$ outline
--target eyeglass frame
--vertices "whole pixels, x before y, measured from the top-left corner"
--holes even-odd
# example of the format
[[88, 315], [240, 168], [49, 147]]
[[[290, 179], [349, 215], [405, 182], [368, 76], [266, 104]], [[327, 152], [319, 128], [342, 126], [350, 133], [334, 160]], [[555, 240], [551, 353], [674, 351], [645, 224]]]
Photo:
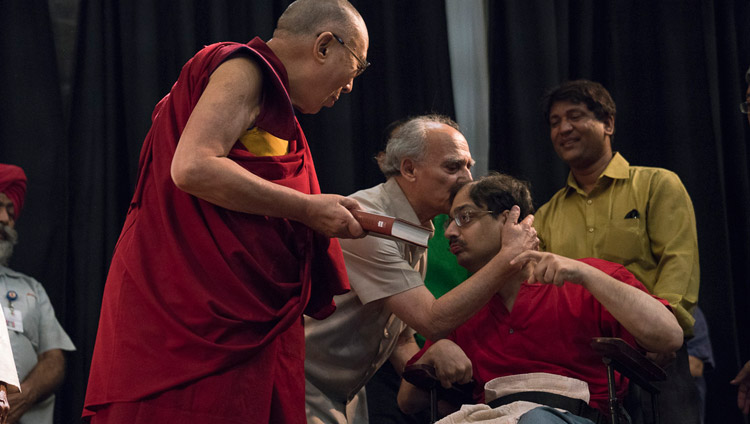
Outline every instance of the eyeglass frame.
[[739, 107], [741, 112], [745, 114], [750, 114], [750, 102], [746, 101], [741, 103], [740, 103]]
[[370, 62], [362, 59], [355, 53], [353, 49], [344, 42], [343, 39], [334, 33], [331, 33], [334, 38], [338, 42], [343, 46], [353, 55], [356, 60], [358, 64], [357, 69], [357, 76], [361, 75], [367, 68], [371, 66]]
[[[499, 213], [491, 210], [482, 210], [466, 209], [462, 209], [453, 217], [449, 220], [446, 221], [446, 228], [453, 222], [460, 228], [464, 227], [473, 222], [475, 218], [479, 218], [488, 214], [495, 215]], [[465, 221], [467, 222], [461, 223], [461, 218], [460, 218], [462, 214], [468, 214], [468, 220]]]

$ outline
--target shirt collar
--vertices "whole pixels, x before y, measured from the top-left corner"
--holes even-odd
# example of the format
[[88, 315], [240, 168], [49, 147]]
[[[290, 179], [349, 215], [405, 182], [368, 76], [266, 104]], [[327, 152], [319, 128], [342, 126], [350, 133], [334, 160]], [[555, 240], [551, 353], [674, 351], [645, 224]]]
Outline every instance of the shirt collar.
[[[416, 224], [421, 225], [420, 221], [408, 200], [395, 178], [389, 178], [384, 184], [383, 189], [386, 194], [391, 207], [394, 212], [394, 216]], [[427, 227], [431, 229], [434, 236], [434, 226], [431, 221]]]
[[[619, 152], [615, 152], [609, 163], [598, 179], [597, 184], [603, 177], [607, 177], [610, 179], [627, 179], [630, 177], [629, 172], [629, 163]], [[577, 191], [582, 191], [571, 171], [569, 173], [567, 180], [567, 185], [568, 187]]]
[[5, 274], [6, 276], [13, 277], [18, 277], [22, 276], [22, 274], [7, 267], [2, 265], [0, 265], [0, 274]]

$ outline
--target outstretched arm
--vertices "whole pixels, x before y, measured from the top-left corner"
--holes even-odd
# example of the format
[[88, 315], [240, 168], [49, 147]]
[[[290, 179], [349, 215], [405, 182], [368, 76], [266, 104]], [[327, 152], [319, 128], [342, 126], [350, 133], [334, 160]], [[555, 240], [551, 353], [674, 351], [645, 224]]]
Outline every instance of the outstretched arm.
[[738, 374], [730, 383], [734, 385], [738, 385], [738, 395], [737, 400], [738, 406], [745, 416], [750, 412], [750, 361], [747, 361]]
[[503, 285], [521, 277], [522, 264], [511, 265], [510, 261], [524, 250], [536, 248], [538, 241], [533, 224], [533, 216], [529, 215], [519, 223], [520, 209], [514, 205], [504, 225], [502, 237], [503, 243], [501, 250], [481, 269], [448, 293], [436, 299], [426, 287], [420, 286], [389, 297], [385, 302], [387, 307], [408, 325], [430, 340], [437, 340], [444, 337], [477, 312]]
[[65, 372], [65, 360], [63, 351], [59, 349], [52, 349], [38, 355], [38, 362], [26, 378], [21, 384], [21, 393], [13, 393], [8, 396], [8, 400], [11, 406], [8, 422], [10, 424], [17, 422], [21, 417], [25, 413], [36, 403], [45, 399], [53, 393], [63, 381]]
[[359, 207], [355, 200], [336, 195], [308, 195], [268, 181], [246, 170], [228, 158], [229, 152], [242, 133], [253, 125], [260, 111], [260, 101], [262, 94], [262, 72], [258, 65], [246, 57], [236, 57], [226, 61], [215, 70], [191, 115], [177, 145], [171, 167], [172, 179], [181, 190], [227, 209], [254, 214], [288, 218], [301, 222], [321, 233], [331, 237], [358, 237], [365, 233], [349, 211]]
[[528, 280], [561, 286], [566, 281], [583, 286], [607, 309], [616, 320], [634, 336], [640, 346], [651, 352], [670, 353], [679, 349], [683, 342], [683, 333], [675, 317], [664, 305], [647, 293], [618, 280], [600, 270], [580, 261], [545, 252], [527, 251], [519, 255], [514, 261], [535, 261], [532, 277]]
[[[473, 374], [472, 363], [458, 345], [447, 339], [442, 339], [429, 347], [425, 352], [415, 363], [431, 365], [435, 368], [435, 372], [443, 387], [448, 388], [455, 383], [462, 384], [470, 382]], [[401, 410], [407, 414], [413, 414], [426, 408], [429, 404], [429, 393], [425, 390], [417, 387], [403, 379], [398, 394], [398, 403]]]

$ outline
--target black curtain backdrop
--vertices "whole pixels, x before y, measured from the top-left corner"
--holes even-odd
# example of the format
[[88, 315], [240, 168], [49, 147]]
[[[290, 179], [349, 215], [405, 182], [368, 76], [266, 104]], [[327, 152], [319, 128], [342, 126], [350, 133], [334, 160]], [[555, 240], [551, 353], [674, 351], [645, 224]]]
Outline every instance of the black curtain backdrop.
[[701, 268], [700, 305], [707, 317], [717, 368], [708, 372], [708, 422], [742, 422], [736, 403], [736, 388], [727, 383], [750, 356], [750, 335], [748, 331], [750, 302], [747, 279], [750, 274], [750, 221], [747, 214], [750, 191], [747, 117], [737, 111], [745, 92], [744, 73], [750, 63], [750, 1], [564, 1], [489, 1], [489, 27], [491, 90], [491, 141], [489, 166], [530, 180], [538, 207], [564, 185], [569, 169], [554, 154], [539, 102], [545, 91], [565, 80], [583, 78], [599, 81], [610, 91], [617, 105], [616, 132], [612, 146], [634, 165], [665, 167], [679, 174], [693, 200], [697, 220]]
[[[76, 77], [72, 102], [69, 136], [63, 146], [67, 148], [63, 163], [69, 175], [60, 181], [76, 188], [65, 192], [69, 196], [66, 246], [70, 250], [59, 259], [70, 268], [67, 276], [58, 278], [67, 297], [52, 298], [56, 305], [65, 304], [72, 312], [59, 315], [80, 350], [70, 357], [69, 375], [61, 392], [59, 422], [77, 422], [80, 415], [95, 338], [102, 292], [110, 257], [121, 228], [135, 181], [140, 147], [149, 128], [152, 108], [170, 89], [185, 62], [204, 45], [225, 40], [245, 42], [257, 35], [266, 40], [270, 39], [276, 21], [290, 1], [203, 1], [157, 2], [138, 0], [129, 2], [84, 0], [81, 4], [78, 33]], [[335, 107], [313, 116], [299, 116], [311, 147], [324, 191], [345, 194], [382, 182], [383, 178], [372, 157], [382, 148], [382, 131], [390, 122], [408, 115], [435, 111], [453, 116], [453, 108], [444, 6], [440, 1], [416, 1], [405, 4], [389, 2], [353, 2], [368, 24], [371, 40], [368, 58], [374, 65], [355, 82], [353, 93], [342, 98]], [[32, 191], [54, 177], [46, 174], [31, 186]]]
[[69, 185], [67, 156], [69, 149], [65, 127], [62, 97], [57, 67], [55, 47], [47, 1], [0, 1], [0, 99], [0, 162], [15, 164], [23, 168], [29, 180], [29, 186], [23, 211], [17, 224], [20, 239], [10, 266], [16, 269], [28, 273], [43, 283], [63, 324], [75, 314], [71, 291], [67, 291], [70, 247], [68, 243], [69, 218], [71, 212], [68, 207]]
[[[703, 280], [700, 303], [708, 318], [718, 367], [709, 377], [709, 415], [722, 422], [742, 422], [735, 405], [736, 391], [727, 382], [750, 356], [748, 324], [750, 254], [748, 250], [750, 193], [747, 146], [750, 130], [736, 106], [744, 97], [744, 71], [750, 63], [750, 4], [746, 1], [617, 1], [488, 1], [491, 75], [491, 167], [531, 180], [538, 205], [563, 184], [567, 170], [554, 154], [538, 104], [543, 91], [565, 79], [583, 77], [600, 81], [611, 91], [619, 108], [615, 146], [632, 164], [668, 167], [680, 174], [694, 202], [697, 215]], [[167, 93], [186, 60], [205, 44], [228, 40], [244, 42], [256, 35], [269, 40], [276, 20], [290, 1], [213, 1], [185, 0], [173, 2], [98, 0], [81, 0], [70, 121], [65, 119], [47, 1], [0, 2], [0, 161], [22, 165], [30, 178], [27, 202], [18, 226], [21, 239], [12, 266], [37, 278], [46, 286], [59, 318], [79, 349], [69, 357], [67, 378], [58, 396], [56, 423], [79, 423], [108, 264], [132, 194], [140, 148], [155, 104]], [[353, 1], [369, 26], [371, 68], [355, 81], [353, 93], [343, 97], [334, 108], [300, 118], [312, 148], [323, 190], [346, 195], [384, 180], [371, 157], [383, 147], [382, 131], [389, 122], [410, 115], [434, 111], [454, 116], [444, 5], [442, 1], [360, 1]], [[134, 316], [133, 325], [144, 325]]]

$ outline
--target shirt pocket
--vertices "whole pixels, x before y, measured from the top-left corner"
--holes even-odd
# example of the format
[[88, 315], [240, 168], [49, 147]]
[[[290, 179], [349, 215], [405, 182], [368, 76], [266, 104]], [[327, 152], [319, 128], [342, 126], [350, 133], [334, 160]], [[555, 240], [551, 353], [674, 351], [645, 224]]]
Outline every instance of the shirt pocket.
[[626, 266], [635, 262], [646, 262], [647, 255], [648, 239], [645, 226], [645, 221], [639, 218], [630, 218], [611, 221], [608, 226], [599, 251], [600, 258]]

